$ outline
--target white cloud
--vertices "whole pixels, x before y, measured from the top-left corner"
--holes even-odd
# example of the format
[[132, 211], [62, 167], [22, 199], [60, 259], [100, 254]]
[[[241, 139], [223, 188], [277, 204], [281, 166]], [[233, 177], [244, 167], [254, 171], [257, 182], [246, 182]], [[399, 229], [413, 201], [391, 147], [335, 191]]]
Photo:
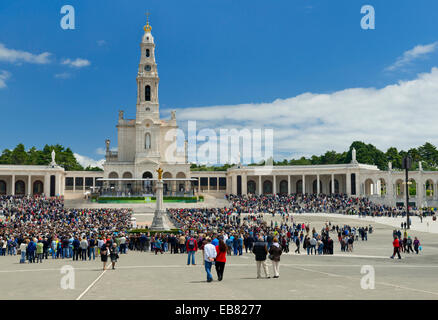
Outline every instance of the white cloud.
[[4, 44], [0, 43], [0, 61], [15, 63], [21, 63], [23, 62], [37, 64], [46, 64], [50, 63], [50, 59], [51, 53], [46, 52], [39, 54], [33, 54], [28, 52], [5, 48]]
[[97, 42], [98, 46], [102, 46], [106, 45], [106, 41], [104, 40], [98, 40]]
[[106, 154], [106, 150], [104, 148], [100, 147], [96, 149], [95, 153], [99, 155], [104, 155]]
[[8, 71], [2, 70], [0, 72], [0, 89], [5, 88], [7, 87], [6, 82], [10, 77], [12, 75]]
[[288, 99], [278, 99], [269, 103], [253, 103], [237, 105], [185, 108], [178, 109], [178, 117], [181, 127], [187, 126], [180, 121], [197, 120], [197, 130], [204, 128], [212, 128], [218, 133], [220, 128], [274, 128], [274, 158], [279, 159], [320, 154], [328, 150], [345, 151], [353, 141], [357, 140], [372, 144], [384, 150], [392, 146], [406, 150], [423, 144], [427, 141], [438, 145], [438, 128], [435, 123], [438, 116], [438, 68], [433, 68], [429, 73], [420, 74], [412, 81], [403, 81], [380, 89], [370, 88], [353, 88], [326, 94], [305, 93]]
[[437, 49], [438, 45], [438, 41], [433, 43], [425, 45], [418, 45], [414, 47], [414, 48], [403, 53], [403, 55], [397, 58], [396, 62], [390, 66], [385, 69], [387, 71], [393, 71], [401, 68], [422, 57], [424, 57], [433, 52]]
[[71, 78], [72, 75], [70, 73], [64, 72], [66, 73], [55, 74], [54, 77], [58, 79], [67, 79]]
[[85, 168], [89, 166], [103, 168], [103, 164], [105, 160], [105, 159], [96, 160], [76, 153], [74, 153], [74, 155], [78, 162], [80, 164]]
[[91, 65], [90, 61], [89, 61], [85, 59], [78, 58], [74, 60], [68, 59], [64, 59], [62, 62], [63, 65], [67, 65], [71, 67], [80, 68], [85, 67]]

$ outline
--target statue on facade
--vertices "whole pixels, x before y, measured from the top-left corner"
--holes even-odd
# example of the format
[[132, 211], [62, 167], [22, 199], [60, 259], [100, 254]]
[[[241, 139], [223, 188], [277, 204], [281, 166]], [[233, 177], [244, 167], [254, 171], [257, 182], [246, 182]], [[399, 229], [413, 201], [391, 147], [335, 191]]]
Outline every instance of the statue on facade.
[[423, 161], [419, 161], [419, 171], [423, 171], [422, 162]]
[[177, 111], [173, 110], [171, 112], [171, 120], [176, 120], [176, 112]]
[[125, 111], [121, 110], [119, 112], [119, 120], [123, 120], [124, 116], [124, 112]]
[[52, 166], [56, 166], [57, 165], [55, 161], [55, 158], [56, 154], [54, 148], [51, 153], [51, 161], [50, 165]]
[[354, 147], [352, 150], [352, 162], [356, 162], [357, 161], [356, 158], [356, 150]]
[[108, 139], [105, 140], [106, 148], [106, 149], [107, 154], [110, 150], [110, 140]]
[[392, 163], [390, 160], [388, 163], [388, 170], [391, 171], [392, 169]]

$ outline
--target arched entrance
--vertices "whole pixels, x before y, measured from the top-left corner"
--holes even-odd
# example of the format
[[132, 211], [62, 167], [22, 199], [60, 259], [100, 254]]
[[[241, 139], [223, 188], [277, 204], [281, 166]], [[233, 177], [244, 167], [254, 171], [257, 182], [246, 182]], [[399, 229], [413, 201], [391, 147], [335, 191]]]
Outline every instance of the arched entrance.
[[[163, 184], [163, 193], [166, 195], [172, 192], [173, 190], [172, 186], [174, 182], [175, 181], [164, 181]], [[172, 174], [169, 172], [164, 172], [163, 175], [163, 179], [170, 179], [172, 178]]]
[[280, 194], [287, 194], [288, 192], [288, 182], [286, 180], [282, 180], [280, 183]]
[[386, 182], [383, 178], [379, 178], [377, 182], [377, 189], [379, 193], [379, 195], [386, 195], [387, 191]]
[[[178, 181], [178, 192], [183, 193], [187, 192], [186, 191], [186, 186], [185, 181]], [[186, 177], [185, 173], [183, 172], [178, 172], [176, 176], [177, 179], [185, 179]]]
[[25, 185], [24, 181], [20, 180], [19, 180], [15, 182], [15, 195], [25, 195]]
[[33, 195], [38, 195], [42, 194], [44, 189], [43, 188], [43, 182], [38, 180], [33, 183]]
[[263, 194], [272, 194], [273, 190], [273, 186], [271, 181], [270, 180], [266, 180], [265, 182], [264, 180], [263, 187]]
[[[145, 180], [143, 181], [143, 185], [144, 191], [148, 194], [152, 194], [152, 192], [153, 182], [150, 180]], [[148, 171], [147, 171], [143, 173], [142, 178], [145, 179], [152, 179], [153, 177], [152, 173]]]
[[416, 196], [417, 194], [417, 184], [415, 180], [413, 179], [409, 179], [409, 195], [412, 196]]
[[[123, 181], [123, 191], [129, 194], [133, 193], [132, 192], [132, 181], [130, 181], [126, 180], [128, 181]], [[133, 177], [131, 172], [124, 172], [122, 176], [123, 179], [132, 179], [132, 177]]]
[[365, 193], [367, 196], [371, 195], [375, 193], [375, 186], [372, 180], [371, 179], [367, 179], [365, 182]]
[[296, 193], [298, 194], [302, 194], [303, 192], [303, 184], [302, 180], [298, 180], [296, 183]]
[[253, 194], [257, 193], [256, 192], [256, 185], [255, 181], [251, 180], [249, 180], [247, 184], [247, 192]]
[[0, 180], [0, 195], [6, 195], [7, 189], [6, 189], [7, 187], [6, 182], [2, 180]]
[[[425, 184], [426, 190], [426, 196], [429, 197], [433, 197], [434, 195], [434, 185], [433, 181], [429, 179], [430, 180], [427, 180]], [[0, 189], [0, 193], [1, 195], [1, 191]]]

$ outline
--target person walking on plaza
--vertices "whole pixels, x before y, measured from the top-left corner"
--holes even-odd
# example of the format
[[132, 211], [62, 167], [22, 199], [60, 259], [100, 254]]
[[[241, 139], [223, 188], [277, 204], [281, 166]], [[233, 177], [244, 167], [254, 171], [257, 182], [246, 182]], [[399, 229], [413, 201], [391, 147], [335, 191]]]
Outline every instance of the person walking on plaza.
[[115, 267], [115, 262], [116, 264], [118, 257], [119, 259], [119, 250], [116, 243], [113, 243], [111, 248], [110, 249], [110, 257], [112, 265], [112, 268], [114, 271]]
[[101, 258], [101, 262], [103, 262], [103, 270], [105, 270], [107, 261], [108, 259], [108, 248], [106, 244], [103, 244], [101, 248], [100, 249]]
[[414, 249], [417, 255], [419, 252], [420, 246], [420, 242], [416, 236], [414, 239], [413, 245], [414, 243]]
[[204, 262], [205, 268], [207, 275], [207, 282], [212, 282], [213, 280], [212, 273], [211, 275], [211, 270], [214, 260], [217, 256], [216, 248], [211, 244], [211, 239], [212, 238], [208, 237], [206, 239], [206, 243], [203, 248], [204, 252]]
[[273, 279], [274, 278], [279, 278], [280, 257], [282, 253], [282, 249], [279, 243], [277, 238], [273, 238], [273, 243], [269, 250], [269, 258], [271, 259], [273, 267], [274, 273]]
[[297, 247], [295, 251], [295, 253], [301, 254], [300, 253], [300, 238], [297, 236], [296, 235], [295, 241], [296, 247]]
[[400, 252], [400, 245], [399, 240], [397, 236], [394, 236], [393, 247], [394, 251], [392, 257], [391, 255], [391, 259], [395, 259], [394, 258], [396, 254], [398, 255], [398, 259], [401, 259]]
[[216, 255], [215, 264], [216, 270], [218, 278], [218, 281], [222, 281], [223, 277], [224, 270], [226, 262], [227, 248], [225, 242], [221, 239], [220, 238], [219, 243], [216, 247], [217, 257]]
[[196, 253], [198, 249], [198, 245], [196, 239], [192, 236], [187, 240], [186, 247], [188, 257], [187, 260], [187, 265], [190, 265], [190, 260], [192, 264], [192, 265], [196, 265], [195, 262], [195, 253]]
[[266, 257], [268, 253], [267, 244], [263, 240], [262, 236], [259, 236], [258, 241], [254, 244], [253, 249], [253, 254], [254, 252], [257, 268], [257, 279], [261, 279], [261, 270], [260, 270], [263, 266], [264, 273], [266, 277], [266, 278], [270, 278], [268, 267], [266, 263]]

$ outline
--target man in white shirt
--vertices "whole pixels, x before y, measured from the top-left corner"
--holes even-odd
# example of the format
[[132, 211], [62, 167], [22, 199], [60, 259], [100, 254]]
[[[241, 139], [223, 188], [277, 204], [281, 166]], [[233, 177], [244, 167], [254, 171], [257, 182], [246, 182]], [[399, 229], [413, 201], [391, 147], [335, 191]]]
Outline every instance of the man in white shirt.
[[212, 238], [208, 237], [206, 238], [207, 244], [204, 245], [204, 261], [205, 269], [207, 273], [207, 282], [212, 282], [213, 278], [211, 272], [212, 265], [217, 254], [215, 246], [211, 244], [211, 239]]

